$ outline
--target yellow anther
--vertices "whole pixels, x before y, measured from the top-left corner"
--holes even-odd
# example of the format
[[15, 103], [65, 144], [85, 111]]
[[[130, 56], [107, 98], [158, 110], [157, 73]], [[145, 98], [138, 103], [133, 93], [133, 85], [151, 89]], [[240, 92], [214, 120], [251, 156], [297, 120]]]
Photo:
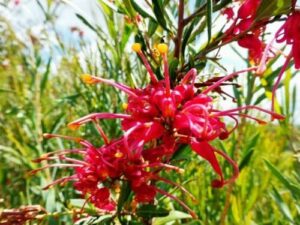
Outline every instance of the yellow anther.
[[128, 104], [126, 103], [122, 103], [122, 106], [123, 110], [127, 110], [128, 106]]
[[162, 43], [161, 43], [157, 45], [157, 48], [160, 53], [160, 54], [164, 54], [168, 52], [168, 46], [166, 44]]
[[152, 50], [152, 56], [155, 58], [159, 58], [160, 54], [160, 53], [157, 48], [157, 45], [155, 45]]
[[80, 76], [82, 81], [87, 84], [93, 84], [97, 83], [97, 79], [96, 81], [91, 75], [87, 74], [83, 74]]
[[80, 124], [73, 124], [71, 123], [67, 125], [69, 129], [70, 128], [72, 130], [77, 130], [80, 126]]
[[132, 46], [132, 50], [135, 52], [140, 52], [141, 51], [141, 47], [142, 47], [140, 43], [134, 43]]
[[119, 152], [117, 152], [113, 155], [117, 158], [119, 158], [123, 157], [123, 153], [118, 151]]

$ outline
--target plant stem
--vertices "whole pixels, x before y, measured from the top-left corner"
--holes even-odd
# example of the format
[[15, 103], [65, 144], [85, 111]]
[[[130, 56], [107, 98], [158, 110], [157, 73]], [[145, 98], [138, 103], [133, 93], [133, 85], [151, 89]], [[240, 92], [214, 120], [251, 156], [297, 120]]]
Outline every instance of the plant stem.
[[175, 48], [174, 57], [179, 59], [181, 46], [182, 37], [184, 26], [185, 26], [183, 20], [184, 22], [184, 0], [180, 0], [179, 2], [178, 19], [178, 26], [177, 35], [175, 39]]
[[[206, 11], [206, 5], [205, 5], [201, 7], [196, 11], [192, 14], [186, 18], [185, 18], [183, 22], [185, 24], [183, 25], [187, 25], [190, 22], [196, 17], [199, 16], [197, 17], [205, 15]], [[231, 0], [223, 0], [222, 2], [217, 5], [216, 4], [213, 8], [213, 12], [217, 11], [221, 9], [231, 2]]]

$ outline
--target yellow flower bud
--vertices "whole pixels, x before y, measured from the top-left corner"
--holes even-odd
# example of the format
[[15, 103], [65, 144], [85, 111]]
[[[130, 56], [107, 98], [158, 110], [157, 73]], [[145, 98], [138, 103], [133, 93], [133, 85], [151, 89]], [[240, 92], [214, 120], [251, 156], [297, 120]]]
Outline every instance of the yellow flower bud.
[[122, 103], [122, 106], [123, 110], [127, 110], [128, 106], [128, 104], [126, 103]]
[[87, 74], [83, 74], [80, 76], [82, 81], [87, 84], [93, 84], [98, 82], [91, 76], [92, 75]]
[[168, 46], [166, 44], [162, 43], [158, 44], [157, 47], [158, 51], [162, 54], [164, 54], [168, 52]]
[[78, 124], [74, 124], [70, 123], [69, 125], [68, 123], [68, 128], [72, 130], [76, 130], [81, 126]]
[[132, 50], [135, 52], [140, 52], [141, 51], [141, 47], [142, 47], [140, 43], [134, 43], [132, 46]]

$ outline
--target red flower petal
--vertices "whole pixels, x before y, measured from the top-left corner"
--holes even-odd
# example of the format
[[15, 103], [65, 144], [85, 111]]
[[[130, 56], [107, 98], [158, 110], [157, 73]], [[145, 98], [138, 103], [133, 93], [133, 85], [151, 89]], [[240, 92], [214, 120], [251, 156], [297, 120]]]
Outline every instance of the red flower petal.
[[[221, 168], [217, 159], [215, 155], [213, 147], [207, 142], [202, 142], [192, 141], [191, 144], [191, 148], [198, 154], [209, 162], [217, 174], [220, 176], [220, 180], [217, 182], [219, 182], [217, 186], [223, 186], [224, 182], [223, 174]], [[216, 183], [216, 181], [213, 182]]]

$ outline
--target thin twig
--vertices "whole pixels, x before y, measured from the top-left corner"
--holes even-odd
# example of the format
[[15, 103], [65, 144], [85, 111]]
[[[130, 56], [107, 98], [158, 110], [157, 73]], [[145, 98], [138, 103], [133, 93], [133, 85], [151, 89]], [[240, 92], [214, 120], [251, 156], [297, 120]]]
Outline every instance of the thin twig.
[[175, 39], [175, 48], [174, 57], [179, 59], [181, 46], [182, 37], [184, 26], [185, 26], [183, 22], [184, 20], [184, 0], [180, 0], [179, 2], [178, 19], [178, 26], [177, 35]]

